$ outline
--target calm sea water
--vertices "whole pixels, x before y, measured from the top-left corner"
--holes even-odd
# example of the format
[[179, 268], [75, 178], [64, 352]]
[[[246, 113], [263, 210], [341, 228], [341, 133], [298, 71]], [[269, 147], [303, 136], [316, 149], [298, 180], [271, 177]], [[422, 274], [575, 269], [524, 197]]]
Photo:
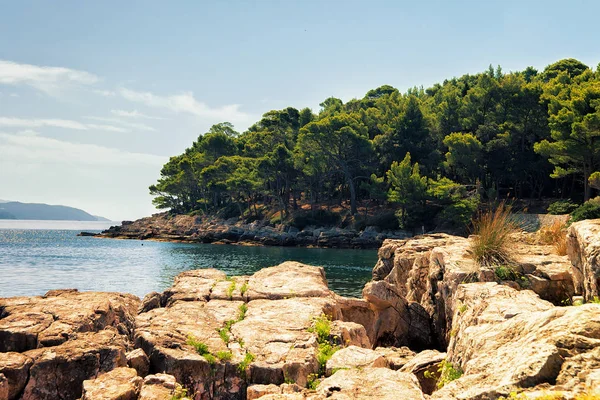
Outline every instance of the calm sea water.
[[223, 245], [166, 243], [146, 241], [101, 239], [90, 237], [76, 237], [79, 230], [98, 231], [116, 223], [97, 223], [41, 221], [0, 221], [0, 297], [31, 295], [40, 295], [51, 289], [72, 288], [83, 290], [128, 292], [141, 297], [152, 291], [162, 291], [172, 284], [174, 276], [185, 270], [214, 267], [230, 275], [249, 275], [264, 267], [276, 265], [284, 261], [291, 260], [324, 267], [330, 288], [342, 295], [359, 297], [363, 286], [370, 279], [372, 269], [378, 259], [376, 250], [316, 249], [273, 247], [248, 247]]

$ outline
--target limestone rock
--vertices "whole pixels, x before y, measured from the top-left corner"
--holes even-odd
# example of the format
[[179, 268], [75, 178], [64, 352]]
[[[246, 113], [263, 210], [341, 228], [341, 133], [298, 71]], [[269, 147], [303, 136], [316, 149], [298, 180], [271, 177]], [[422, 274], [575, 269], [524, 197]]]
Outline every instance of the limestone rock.
[[371, 343], [364, 326], [354, 322], [346, 322], [337, 320], [332, 322], [331, 331], [331, 335], [339, 338], [340, 345], [345, 346], [356, 346], [364, 348], [371, 348]]
[[9, 400], [16, 399], [23, 389], [29, 376], [29, 370], [33, 362], [30, 358], [22, 354], [13, 352], [8, 352], [6, 353], [0, 353], [0, 372], [5, 378], [7, 390], [7, 397]]
[[283, 384], [279, 386], [273, 384], [265, 385], [258, 384], [254, 385], [250, 385], [247, 390], [247, 400], [253, 400], [261, 398], [263, 399], [267, 396], [272, 395], [276, 397], [283, 395], [302, 396], [303, 388], [296, 384]]
[[332, 295], [328, 287], [323, 268], [319, 267], [310, 266], [296, 262], [289, 262], [285, 262], [275, 267], [265, 268], [255, 273], [248, 281], [248, 297], [250, 300], [263, 299], [280, 299], [296, 297], [326, 297]]
[[162, 295], [157, 292], [151, 292], [144, 296], [139, 308], [138, 313], [147, 312], [155, 308], [161, 307], [162, 303]]
[[414, 357], [416, 353], [407, 347], [395, 348], [397, 347], [378, 347], [374, 350], [386, 359], [390, 368], [394, 370], [398, 370], [404, 366], [410, 360]]
[[388, 367], [388, 362], [383, 356], [373, 350], [363, 348], [355, 346], [350, 346], [339, 350], [333, 354], [326, 364], [326, 375], [329, 376], [334, 372], [341, 369], [358, 368], [372, 367], [377, 368], [384, 368]]
[[308, 375], [318, 371], [318, 363], [316, 359], [317, 349], [316, 334], [309, 332], [313, 319], [323, 314], [332, 315], [335, 308], [335, 302], [330, 298], [311, 298], [294, 298], [279, 300], [255, 300], [248, 303], [248, 311], [244, 320], [233, 325], [231, 331], [234, 336], [242, 341], [246, 350], [256, 356], [255, 360], [250, 367], [249, 383], [267, 384], [271, 383], [282, 384], [285, 380], [290, 380], [302, 386], [306, 385]]
[[432, 398], [445, 399], [449, 398], [468, 399], [493, 398], [508, 395], [511, 391], [544, 385], [550, 390], [555, 383], [557, 388], [579, 391], [585, 386], [586, 370], [590, 368], [598, 368], [598, 356], [596, 348], [600, 345], [600, 305], [588, 304], [576, 307], [555, 307], [528, 290], [517, 291], [506, 286], [493, 283], [473, 283], [461, 285], [455, 297], [453, 334], [448, 351], [448, 362], [464, 371], [464, 375], [433, 394]]
[[159, 373], [154, 375], [149, 375], [145, 377], [140, 391], [139, 400], [162, 400], [171, 398], [177, 386], [176, 380], [174, 376], [166, 374]]
[[48, 348], [43, 348], [27, 351], [24, 355], [32, 359], [33, 363], [29, 371], [29, 379], [23, 393], [23, 399], [78, 399], [82, 393], [82, 382], [95, 377], [100, 373], [107, 372], [119, 367], [126, 366], [125, 345], [122, 336], [110, 330], [102, 330], [96, 333], [80, 333], [66, 342], [60, 345]]
[[129, 352], [126, 354], [127, 362], [128, 366], [136, 370], [139, 376], [144, 377], [149, 374], [149, 359], [142, 349], [138, 348]]
[[142, 382], [142, 378], [137, 375], [136, 369], [121, 367], [101, 375], [97, 378], [90, 380], [83, 381], [83, 393], [82, 400], [137, 400]]
[[174, 282], [173, 286], [165, 291], [162, 296], [162, 302], [166, 305], [171, 305], [178, 301], [208, 301], [213, 287], [218, 281], [224, 281], [226, 278], [226, 274], [215, 269], [197, 269], [183, 272], [176, 276]]
[[424, 396], [415, 377], [411, 374], [396, 371], [386, 368], [366, 368], [362, 369], [340, 370], [330, 377], [323, 380], [317, 387], [317, 393], [330, 399], [366, 399], [391, 400], [402, 399], [425, 400]]
[[[215, 300], [209, 301], [179, 301], [165, 308], [158, 308], [138, 315], [136, 322], [135, 346], [144, 350], [150, 360], [150, 371], [155, 372], [163, 372], [174, 376], [178, 382], [202, 396], [212, 398], [220, 394], [213, 391], [225, 388], [225, 379], [233, 380], [227, 384], [230, 391], [241, 391], [241, 380], [235, 372], [235, 365], [225, 364], [212, 365], [206, 358], [199, 354], [193, 346], [188, 343], [188, 337], [206, 345], [208, 351], [212, 354], [229, 351], [228, 346], [220, 336], [218, 330], [224, 327], [226, 321], [238, 319], [241, 302]], [[241, 359], [240, 351], [233, 353], [234, 361]]]
[[600, 296], [600, 260], [598, 256], [600, 253], [600, 219], [594, 220], [586, 220], [574, 223], [569, 227], [567, 237], [567, 251], [573, 267], [572, 272], [577, 294], [583, 295], [586, 301], [591, 301], [595, 297]]
[[400, 371], [414, 374], [418, 380], [419, 383], [422, 390], [425, 394], [431, 394], [436, 388], [436, 379], [433, 379], [429, 376], [433, 376], [436, 378], [439, 376], [438, 369], [439, 364], [446, 358], [446, 354], [435, 350], [425, 350], [416, 355], [400, 368]]
[[139, 299], [133, 295], [113, 293], [93, 292], [78, 292], [74, 290], [48, 292], [45, 296], [24, 298], [0, 299], [0, 352], [16, 351], [21, 352], [40, 347], [56, 346], [68, 340], [72, 336], [79, 332], [94, 332], [110, 327], [116, 328], [121, 334], [130, 335], [133, 331], [133, 321], [139, 305]]
[[4, 375], [0, 373], [0, 400], [8, 400], [9, 398], [9, 384], [7, 379]]

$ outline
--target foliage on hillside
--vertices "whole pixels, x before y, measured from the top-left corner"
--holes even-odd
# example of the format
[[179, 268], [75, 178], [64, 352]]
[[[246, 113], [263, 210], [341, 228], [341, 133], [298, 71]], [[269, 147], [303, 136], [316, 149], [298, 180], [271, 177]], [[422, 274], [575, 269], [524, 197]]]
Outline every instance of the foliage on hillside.
[[308, 109], [287, 108], [268, 112], [245, 132], [240, 134], [227, 122], [215, 125], [182, 154], [171, 158], [163, 168], [158, 182], [149, 188], [156, 206], [179, 212], [203, 212], [259, 218], [264, 209], [284, 221], [301, 203], [316, 211], [322, 205], [347, 205], [350, 215], [357, 215], [359, 205], [395, 207], [400, 225], [405, 228], [459, 226], [470, 219], [480, 199], [491, 201], [506, 197], [525, 198], [555, 197], [588, 200], [599, 178], [592, 173], [600, 168], [600, 73], [573, 59], [557, 61], [540, 73], [531, 67], [519, 72], [504, 73], [500, 67], [477, 74], [450, 79], [426, 89], [414, 88], [402, 93], [388, 85], [371, 90], [362, 98], [343, 102], [336, 98], [326, 98], [317, 114]]

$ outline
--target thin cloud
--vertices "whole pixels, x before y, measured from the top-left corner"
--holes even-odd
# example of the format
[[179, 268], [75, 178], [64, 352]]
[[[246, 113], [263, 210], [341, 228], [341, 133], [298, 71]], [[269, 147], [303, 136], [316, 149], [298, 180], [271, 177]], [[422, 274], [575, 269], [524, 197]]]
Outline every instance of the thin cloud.
[[97, 145], [76, 143], [35, 135], [0, 133], [0, 159], [4, 161], [13, 160], [18, 163], [53, 164], [106, 165], [107, 163], [111, 165], [129, 166], [133, 164], [144, 165], [160, 166], [167, 161], [166, 157], [149, 154], [131, 152]]
[[117, 96], [117, 93], [113, 91], [108, 90], [104, 90], [97, 89], [93, 90], [94, 93], [107, 97], [113, 97]]
[[114, 110], [114, 109], [110, 111], [113, 114], [120, 117], [133, 118], [151, 119], [154, 120], [164, 120], [165, 118], [147, 115], [136, 110], [131, 111], [121, 110]]
[[98, 82], [99, 78], [94, 74], [84, 71], [61, 67], [40, 66], [28, 64], [23, 64], [5, 60], [0, 60], [0, 84], [16, 86], [23, 85], [29, 86], [48, 94], [55, 94], [65, 88], [76, 85], [92, 85]]
[[129, 132], [131, 130], [124, 128], [111, 125], [99, 124], [85, 124], [77, 121], [61, 119], [27, 119], [4, 117], [0, 117], [0, 127], [21, 128], [36, 128], [51, 127], [78, 130], [99, 130], [123, 133]]
[[108, 123], [118, 124], [135, 130], [146, 131], [156, 131], [156, 129], [148, 125], [141, 123], [125, 121], [121, 120], [117, 118], [102, 117], [92, 116], [85, 116], [84, 118], [97, 121], [110, 122]]
[[124, 99], [143, 104], [149, 107], [162, 108], [178, 113], [186, 113], [205, 118], [223, 121], [241, 121], [245, 122], [251, 119], [249, 115], [239, 110], [240, 105], [236, 104], [213, 108], [195, 99], [192, 92], [186, 92], [175, 95], [162, 96], [147, 92], [136, 91], [124, 88], [120, 88], [118, 92]]

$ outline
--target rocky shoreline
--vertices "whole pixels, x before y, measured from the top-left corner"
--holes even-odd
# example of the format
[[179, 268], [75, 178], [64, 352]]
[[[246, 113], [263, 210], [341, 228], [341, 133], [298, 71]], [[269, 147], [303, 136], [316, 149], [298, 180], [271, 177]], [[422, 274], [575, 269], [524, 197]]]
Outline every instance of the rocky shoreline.
[[445, 234], [426, 235], [404, 240], [386, 240], [379, 251], [379, 260], [373, 271], [373, 280], [364, 287], [362, 299], [344, 298], [329, 290], [323, 268], [288, 262], [262, 270], [251, 276], [228, 277], [215, 269], [187, 271], [177, 276], [172, 287], [161, 293], [149, 293], [143, 300], [128, 294], [55, 290], [43, 296], [0, 299], [0, 399], [197, 399], [502, 399], [584, 399], [595, 399], [600, 397], [600, 304], [596, 303], [600, 290], [600, 219], [575, 223], [568, 229], [568, 256], [553, 255], [551, 246], [524, 244], [514, 247], [518, 278], [501, 282], [494, 270], [478, 267], [469, 255], [469, 239]]
[[171, 215], [167, 213], [161, 213], [134, 221], [123, 221], [122, 225], [112, 227], [98, 234], [82, 232], [80, 236], [94, 236], [104, 238], [149, 240], [191, 243], [202, 243], [281, 246], [378, 249], [386, 239], [403, 239], [412, 236], [409, 232], [400, 230], [396, 231], [381, 230], [375, 227], [368, 227], [361, 231], [331, 227], [320, 227], [310, 226], [300, 230], [293, 227], [284, 225], [270, 226], [264, 221], [258, 221], [247, 224], [240, 222], [236, 218], [229, 220], [186, 215]]

